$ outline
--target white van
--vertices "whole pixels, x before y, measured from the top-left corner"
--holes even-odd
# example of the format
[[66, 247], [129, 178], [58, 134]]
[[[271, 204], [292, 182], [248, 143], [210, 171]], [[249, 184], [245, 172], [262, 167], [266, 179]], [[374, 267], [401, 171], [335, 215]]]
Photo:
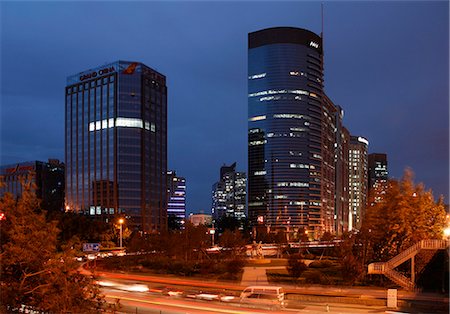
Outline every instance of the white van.
[[262, 307], [266, 307], [272, 309], [278, 309], [286, 307], [285, 294], [283, 288], [278, 286], [249, 286], [243, 290], [240, 296], [240, 304], [249, 306]]

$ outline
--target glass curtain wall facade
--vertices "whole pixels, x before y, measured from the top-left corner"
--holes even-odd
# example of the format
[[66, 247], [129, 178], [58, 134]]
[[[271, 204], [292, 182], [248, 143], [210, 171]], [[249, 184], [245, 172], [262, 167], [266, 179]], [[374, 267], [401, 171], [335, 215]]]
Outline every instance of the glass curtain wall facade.
[[177, 224], [180, 226], [185, 223], [186, 207], [186, 181], [184, 177], [178, 177], [175, 171], [168, 171], [167, 175], [168, 193], [168, 203], [167, 212], [168, 216], [172, 216]]
[[350, 135], [348, 130], [342, 124], [344, 113], [341, 107], [337, 106], [337, 110], [335, 113], [336, 118], [335, 149], [335, 158], [334, 162], [335, 166], [335, 188], [336, 192], [335, 197], [335, 232], [338, 236], [349, 230], [348, 218], [349, 214], [349, 149]]
[[65, 151], [66, 165], [66, 208], [72, 211], [83, 212], [110, 220], [118, 214], [125, 215], [127, 219], [127, 225], [146, 232], [156, 231], [167, 227], [167, 92], [165, 76], [139, 62], [118, 61], [67, 77], [66, 96], [66, 147]]
[[388, 168], [387, 155], [382, 153], [373, 153], [368, 155], [368, 179], [369, 191], [371, 200], [371, 204], [381, 202], [384, 194], [387, 187], [388, 175]]
[[246, 192], [247, 180], [245, 172], [236, 172], [236, 163], [234, 163], [230, 166], [223, 165], [220, 170], [220, 180], [212, 185], [212, 217], [216, 220], [224, 216], [229, 216], [234, 217], [239, 220], [242, 220], [246, 218]]
[[348, 216], [349, 231], [354, 230], [359, 230], [361, 227], [362, 221], [365, 211], [365, 207], [367, 206], [368, 188], [367, 184], [368, 166], [368, 146], [369, 142], [366, 138], [359, 136], [351, 136], [349, 150], [349, 218]]
[[302, 227], [308, 230], [310, 236], [316, 238], [328, 228], [327, 216], [332, 207], [322, 204], [323, 187], [322, 170], [323, 154], [322, 125], [323, 83], [322, 38], [308, 30], [286, 27], [276, 27], [249, 33], [248, 40], [248, 213], [252, 224], [263, 223], [269, 227], [288, 229]]

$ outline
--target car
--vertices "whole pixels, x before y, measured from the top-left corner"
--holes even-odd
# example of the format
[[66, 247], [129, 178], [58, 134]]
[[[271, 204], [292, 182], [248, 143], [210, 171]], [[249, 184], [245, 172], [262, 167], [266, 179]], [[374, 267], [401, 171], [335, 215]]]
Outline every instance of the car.
[[216, 293], [212, 292], [201, 292], [197, 294], [196, 294], [195, 298], [199, 300], [213, 301], [217, 301], [220, 300], [220, 295]]
[[160, 294], [173, 297], [179, 297], [183, 295], [183, 291], [175, 288], [164, 286], [158, 286], [154, 287], [151, 287], [149, 288], [149, 292], [153, 293]]
[[240, 304], [243, 305], [255, 307], [262, 307], [272, 309], [278, 309], [286, 307], [285, 296], [284, 291], [282, 287], [276, 286], [249, 286], [243, 290], [240, 296]]

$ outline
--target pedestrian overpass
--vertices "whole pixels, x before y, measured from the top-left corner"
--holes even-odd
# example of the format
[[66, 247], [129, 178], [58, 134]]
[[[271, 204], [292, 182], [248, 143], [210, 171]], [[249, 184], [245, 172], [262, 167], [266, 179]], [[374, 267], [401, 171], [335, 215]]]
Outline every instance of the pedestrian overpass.
[[[422, 240], [386, 262], [382, 262], [372, 263], [368, 265], [368, 274], [383, 274], [397, 284], [407, 290], [411, 291], [416, 289], [415, 280], [416, 271], [415, 262], [415, 256], [422, 250], [428, 250], [427, 259], [426, 263], [428, 263], [435, 254], [437, 250], [449, 248], [449, 240], [439, 240], [433, 239], [431, 240]], [[398, 271], [394, 269], [409, 260], [411, 260], [411, 277], [409, 278]]]

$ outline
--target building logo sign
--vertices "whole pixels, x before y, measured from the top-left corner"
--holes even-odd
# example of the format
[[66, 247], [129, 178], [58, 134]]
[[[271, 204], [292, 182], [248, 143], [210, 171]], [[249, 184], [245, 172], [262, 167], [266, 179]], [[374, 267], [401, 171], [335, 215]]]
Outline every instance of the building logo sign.
[[135, 62], [133, 63], [131, 63], [123, 72], [123, 74], [133, 74], [135, 71], [138, 64]]
[[310, 46], [315, 48], [318, 49], [319, 48], [319, 44], [313, 41], [310, 41], [310, 45], [309, 43]]
[[98, 71], [94, 71], [90, 73], [84, 74], [79, 77], [79, 80], [82, 81], [89, 79], [95, 78], [98, 76], [100, 76], [115, 72], [116, 71], [113, 65], [99, 70]]

